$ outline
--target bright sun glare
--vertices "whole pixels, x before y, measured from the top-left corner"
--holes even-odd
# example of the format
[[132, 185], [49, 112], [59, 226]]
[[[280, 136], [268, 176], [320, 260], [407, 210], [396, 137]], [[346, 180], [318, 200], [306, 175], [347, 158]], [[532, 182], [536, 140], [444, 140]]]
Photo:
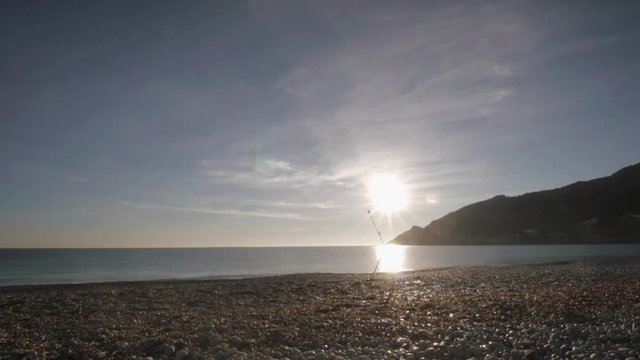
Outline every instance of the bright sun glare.
[[405, 253], [406, 249], [404, 246], [394, 245], [386, 244], [388, 245], [377, 246], [375, 249], [377, 259], [381, 261], [380, 262], [378, 270], [381, 272], [398, 272], [406, 270], [404, 267], [405, 259]]
[[368, 193], [373, 205], [374, 211], [388, 213], [401, 211], [406, 209], [408, 201], [408, 194], [406, 186], [394, 175], [385, 173], [373, 176], [368, 183]]

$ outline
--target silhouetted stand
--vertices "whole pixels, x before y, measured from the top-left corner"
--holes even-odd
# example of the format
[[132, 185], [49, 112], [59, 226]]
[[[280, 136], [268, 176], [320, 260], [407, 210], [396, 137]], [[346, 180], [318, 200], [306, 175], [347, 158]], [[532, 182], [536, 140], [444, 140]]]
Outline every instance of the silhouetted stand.
[[[383, 240], [381, 233], [371, 215], [371, 211], [367, 210], [369, 217], [380, 240], [383, 246], [387, 244]], [[383, 254], [381, 254], [371, 275], [370, 280], [370, 281], [374, 280], [375, 275], [382, 259]], [[389, 303], [396, 289], [396, 285], [394, 280], [393, 285], [393, 286], [386, 300], [386, 303]]]
[[[386, 245], [376, 224], [371, 215], [371, 211], [367, 209], [367, 212], [376, 232], [377, 232], [379, 238], [382, 244], [382, 245]], [[382, 253], [380, 257], [381, 258], [379, 258], [373, 271], [371, 276], [371, 280], [373, 279], [376, 273], [380, 263], [382, 259]]]

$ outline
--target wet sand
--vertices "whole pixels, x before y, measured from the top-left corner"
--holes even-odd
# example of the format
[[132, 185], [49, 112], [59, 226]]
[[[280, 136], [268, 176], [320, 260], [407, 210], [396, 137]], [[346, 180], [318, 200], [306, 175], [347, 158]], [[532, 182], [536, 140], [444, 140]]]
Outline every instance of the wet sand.
[[396, 358], [417, 359], [544, 359], [553, 358], [618, 359], [637, 358], [640, 353], [640, 258], [529, 265], [468, 267], [426, 270], [394, 274], [378, 274], [372, 281], [367, 274], [305, 274], [257, 279], [233, 280], [143, 282], [70, 285], [0, 287], [0, 359], [252, 359], [287, 358], [334, 359], [347, 358], [370, 359]]

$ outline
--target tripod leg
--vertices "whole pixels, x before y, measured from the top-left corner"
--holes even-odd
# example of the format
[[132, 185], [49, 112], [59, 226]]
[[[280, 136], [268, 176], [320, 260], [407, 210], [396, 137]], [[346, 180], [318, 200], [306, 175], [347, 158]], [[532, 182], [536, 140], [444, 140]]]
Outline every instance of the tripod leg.
[[382, 259], [382, 255], [377, 262], [373, 272], [371, 276], [371, 280], [373, 279], [377, 270]]

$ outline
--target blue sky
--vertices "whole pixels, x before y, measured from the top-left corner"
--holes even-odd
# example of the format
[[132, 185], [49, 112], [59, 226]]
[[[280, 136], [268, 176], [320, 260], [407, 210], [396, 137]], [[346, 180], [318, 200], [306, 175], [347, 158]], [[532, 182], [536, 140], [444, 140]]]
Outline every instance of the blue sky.
[[414, 225], [423, 225], [466, 204], [500, 194], [513, 195], [607, 175], [624, 166], [639, 162], [640, 7], [637, 2], [537, 1], [321, 1], [194, 1], [186, 3], [163, 1], [4, 1], [0, 6], [0, 182], [0, 247], [278, 246], [375, 244], [377, 240], [368, 220], [367, 180], [378, 173], [392, 173], [408, 185], [410, 197], [407, 210], [395, 215], [375, 215], [387, 240]]

